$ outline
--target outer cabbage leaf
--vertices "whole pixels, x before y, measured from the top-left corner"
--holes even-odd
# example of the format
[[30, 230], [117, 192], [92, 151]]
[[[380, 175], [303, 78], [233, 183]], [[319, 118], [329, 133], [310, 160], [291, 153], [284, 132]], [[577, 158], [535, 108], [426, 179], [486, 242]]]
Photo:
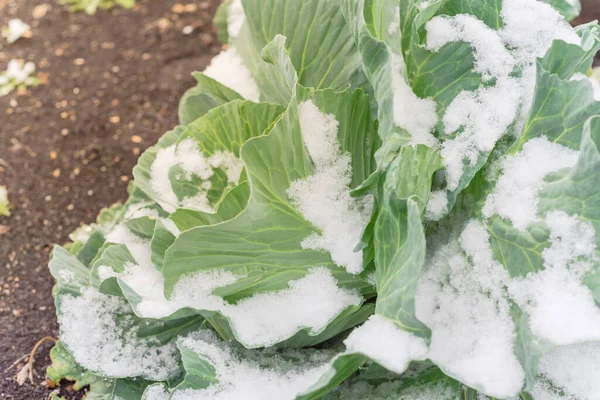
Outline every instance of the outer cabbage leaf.
[[[577, 174], [593, 180], [594, 172], [581, 166], [593, 164], [593, 132], [594, 122], [585, 125], [589, 118], [600, 113], [600, 103], [594, 100], [592, 85], [584, 80], [571, 80], [572, 76], [590, 63], [598, 45], [598, 30], [593, 24], [578, 30], [588, 47], [578, 49], [561, 41], [555, 41], [545, 57], [537, 63], [537, 83], [532, 106], [521, 135], [509, 148], [507, 154], [514, 154], [522, 150], [525, 142], [544, 135], [550, 141], [578, 151], [581, 145], [580, 162], [571, 171], [550, 175], [545, 179], [557, 182], [546, 184], [540, 192], [538, 211], [541, 217], [551, 210], [564, 210], [565, 201], [553, 202], [552, 196], [561, 196], [560, 192], [571, 185], [570, 176]], [[523, 277], [529, 273], [544, 270], [542, 253], [549, 245], [549, 231], [544, 223], [533, 223], [524, 231], [513, 227], [511, 222], [495, 215], [486, 220], [486, 228], [490, 235], [490, 243], [494, 258], [504, 266], [513, 278]], [[515, 351], [524, 368], [526, 379], [526, 390], [532, 389], [537, 372], [537, 365], [543, 354], [556, 346], [536, 337], [531, 331], [527, 315], [515, 305], [511, 311], [517, 330]], [[571, 193], [574, 197], [569, 199], [569, 214], [583, 218], [584, 209], [576, 204], [583, 204], [576, 199], [578, 195]], [[480, 199], [484, 199], [494, 188], [494, 184], [482, 183], [481, 175], [473, 185], [481, 185]], [[598, 279], [596, 270], [585, 279], [596, 297], [594, 282]], [[477, 215], [483, 203], [479, 203], [472, 211]], [[559, 62], [557, 54], [562, 53], [565, 58], [564, 62]], [[594, 202], [593, 196], [589, 201]]]
[[193, 75], [197, 82], [196, 86], [187, 90], [181, 98], [178, 111], [179, 119], [181, 125], [186, 125], [201, 117], [214, 108], [234, 100], [242, 100], [242, 96], [233, 90], [223, 85], [211, 78], [201, 73], [194, 73]]
[[415, 317], [415, 296], [419, 277], [425, 260], [426, 244], [422, 220], [425, 205], [429, 199], [432, 176], [440, 167], [441, 159], [437, 152], [423, 145], [403, 147], [401, 153], [388, 170], [383, 189], [383, 199], [375, 227], [375, 255], [377, 291], [378, 292], [376, 313], [393, 321], [402, 329], [427, 339], [430, 335], [430, 330]]
[[[162, 271], [165, 278], [165, 287], [168, 296], [181, 276], [200, 271], [219, 270], [247, 274], [233, 285], [217, 289], [213, 292], [232, 302], [259, 292], [286, 289], [289, 281], [301, 278], [312, 268], [319, 266], [328, 267], [341, 286], [360, 289], [365, 294], [372, 293], [369, 284], [334, 265], [328, 253], [302, 249], [300, 243], [315, 230], [292, 205], [286, 192], [292, 181], [310, 176], [313, 167], [304, 149], [295, 101], [279, 120], [269, 135], [250, 140], [242, 146], [241, 154], [247, 169], [250, 188], [250, 198], [245, 209], [234, 218], [213, 226], [199, 226], [183, 232], [166, 252], [164, 265]], [[311, 91], [298, 87], [297, 103], [311, 99], [322, 112], [334, 114], [339, 123], [338, 138], [342, 149], [352, 154], [352, 185], [357, 185], [369, 175], [374, 168], [373, 154], [376, 141], [372, 122], [369, 115], [369, 98], [359, 91], [355, 92], [347, 91], [337, 94], [332, 91]], [[353, 321], [348, 327], [347, 322], [350, 315], [339, 316], [338, 329], [345, 329], [359, 322]], [[303, 333], [298, 334], [306, 337], [303, 342], [311, 344], [314, 340]], [[323, 332], [320, 339], [332, 336], [333, 332]], [[299, 336], [292, 340], [298, 345]]]
[[[278, 34], [287, 37], [285, 47], [297, 72], [299, 84], [317, 89], [332, 89], [338, 91], [343, 90], [349, 86], [353, 88], [362, 88], [368, 92], [370, 87], [363, 73], [361, 58], [353, 42], [336, 0], [309, 0], [300, 2], [292, 0], [243, 0], [246, 19], [252, 42], [252, 46], [238, 46], [242, 48], [253, 49], [256, 54]], [[241, 33], [240, 38], [246, 36]]]
[[[101, 325], [105, 326], [106, 322], [94, 323], [94, 319], [112, 319], [116, 331], [112, 332], [117, 335], [122, 335], [118, 340], [123, 340], [129, 346], [128, 351], [136, 347], [137, 343], [143, 343], [148, 352], [154, 345], [159, 353], [178, 337], [196, 329], [204, 322], [202, 317], [197, 316], [166, 322], [139, 318], [124, 304], [118, 307], [119, 314], [110, 314], [112, 306], [95, 310], [85, 308], [73, 309], [74, 300], [86, 295], [99, 296], [109, 296], [104, 299], [114, 298], [109, 295], [94, 294], [96, 290], [89, 286], [90, 270], [78, 261], [75, 257], [59, 246], [55, 246], [50, 263], [50, 270], [57, 282], [57, 287], [55, 291], [55, 302], [59, 321], [62, 321], [60, 329], [62, 344], [74, 358], [77, 364], [82, 364], [69, 344], [69, 340], [91, 340], [90, 345], [107, 346], [112, 346], [114, 343], [97, 342], [103, 333], [95, 331], [93, 335], [86, 336], [74, 331], [67, 334], [65, 329], [79, 329], [88, 325], [97, 327]], [[135, 378], [140, 376], [120, 373], [111, 374], [106, 371], [96, 371], [89, 365], [85, 365], [92, 374], [108, 378]], [[61, 317], [66, 311], [70, 317], [69, 325], [75, 324], [78, 328], [67, 327]], [[171, 370], [169, 380], [177, 378], [178, 370]], [[102, 346], [93, 350], [102, 352]], [[69, 310], [64, 309], [65, 304], [69, 304]], [[172, 364], [177, 365], [177, 359], [173, 359]], [[142, 373], [141, 377], [153, 378]], [[119, 385], [128, 384], [122, 381]], [[107, 348], [108, 352], [115, 350]], [[156, 360], [157, 366], [160, 361]]]
[[[187, 196], [193, 196], [203, 183], [201, 179], [193, 179], [189, 181], [178, 181], [177, 176], [182, 173], [180, 168], [174, 167], [169, 171], [171, 184], [178, 197], [180, 204], [173, 204], [168, 200], [162, 199], [152, 186], [152, 166], [160, 150], [175, 145], [180, 141], [187, 138], [192, 138], [197, 142], [199, 150], [207, 157], [218, 151], [228, 151], [239, 157], [239, 148], [249, 138], [262, 135], [278, 117], [282, 111], [279, 106], [267, 104], [258, 104], [247, 101], [237, 100], [211, 110], [203, 117], [196, 120], [185, 127], [178, 127], [174, 130], [167, 133], [159, 140], [158, 144], [148, 149], [141, 157], [133, 172], [135, 179], [135, 186], [144, 192], [153, 200], [159, 203], [163, 208], [167, 207], [173, 210], [181, 206], [181, 198]], [[211, 179], [214, 188], [208, 192], [208, 200], [216, 207], [221, 199], [227, 186], [226, 177], [218, 172]]]
[[48, 379], [58, 385], [62, 379], [74, 382], [73, 389], [78, 390], [88, 387], [86, 394], [86, 399], [93, 400], [136, 399], [140, 399], [149, 382], [142, 379], [109, 379], [95, 375], [89, 371], [84, 370], [76, 361], [64, 345], [60, 341], [51, 349], [50, 356], [52, 363], [47, 370], [47, 375]]

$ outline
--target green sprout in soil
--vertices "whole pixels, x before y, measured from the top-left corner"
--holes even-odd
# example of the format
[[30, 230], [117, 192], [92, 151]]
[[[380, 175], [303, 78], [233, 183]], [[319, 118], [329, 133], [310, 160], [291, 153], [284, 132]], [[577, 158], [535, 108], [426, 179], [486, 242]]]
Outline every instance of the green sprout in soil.
[[4, 37], [9, 44], [13, 43], [25, 35], [30, 31], [30, 26], [19, 19], [12, 19], [8, 21], [8, 25], [2, 28], [1, 36]]
[[115, 6], [120, 6], [124, 8], [132, 8], [135, 4], [135, 0], [60, 0], [60, 4], [70, 5], [71, 12], [75, 12], [82, 11], [89, 15], [94, 15], [98, 8], [106, 10], [112, 9]]
[[10, 211], [12, 207], [9, 202], [8, 199], [8, 194], [5, 186], [0, 186], [0, 216], [6, 216], [6, 217], [10, 216]]
[[24, 90], [28, 87], [33, 86], [37, 86], [40, 82], [38, 78], [34, 74], [36, 68], [34, 62], [29, 62], [25, 63], [21, 60], [12, 59], [8, 64], [6, 71], [0, 72], [0, 97], [4, 96], [10, 93], [14, 90]]

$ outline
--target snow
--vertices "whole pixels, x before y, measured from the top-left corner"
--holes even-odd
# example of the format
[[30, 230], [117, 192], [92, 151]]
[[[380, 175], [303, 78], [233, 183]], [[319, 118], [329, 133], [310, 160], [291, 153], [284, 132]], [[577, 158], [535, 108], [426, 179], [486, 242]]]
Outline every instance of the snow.
[[435, 191], [431, 193], [426, 208], [425, 218], [430, 221], [437, 221], [441, 219], [448, 211], [448, 202], [447, 195], [446, 191], [441, 190], [439, 191]]
[[545, 176], [550, 173], [574, 166], [578, 158], [578, 152], [558, 144], [551, 142], [544, 136], [528, 140], [519, 153], [507, 156], [502, 162], [503, 173], [498, 180], [493, 193], [488, 196], [483, 211], [484, 217], [489, 218], [496, 214], [511, 221], [513, 226], [520, 230], [526, 229], [529, 225], [537, 220], [537, 207], [538, 199], [537, 195], [543, 184]]
[[529, 63], [539, 57], [543, 57], [551, 45], [553, 40], [562, 40], [568, 43], [580, 45], [582, 40], [575, 32], [573, 28], [567, 23], [559, 12], [551, 6], [541, 1], [533, 0], [504, 0], [501, 14], [505, 27], [499, 31], [503, 41], [512, 51], [515, 56], [523, 63]]
[[303, 278], [288, 281], [288, 288], [278, 291], [257, 293], [234, 304], [227, 303], [224, 299], [211, 293], [217, 288], [233, 284], [245, 276], [222, 270], [197, 272], [183, 277], [176, 283], [171, 299], [166, 299], [164, 295], [164, 277], [151, 263], [149, 242], [136, 237], [123, 226], [119, 226], [106, 238], [109, 243], [125, 243], [138, 264], [126, 263], [123, 272], [117, 273], [108, 266], [103, 266], [98, 270], [101, 280], [114, 276], [134, 291], [140, 298], [134, 309], [137, 315], [146, 318], [166, 318], [182, 308], [189, 308], [219, 312], [228, 318], [237, 338], [249, 347], [270, 346], [291, 337], [303, 328], [309, 328], [314, 335], [324, 329], [337, 315], [349, 306], [359, 306], [362, 302], [362, 298], [358, 292], [338, 287], [336, 280], [326, 268], [321, 267], [311, 268]]
[[[77, 242], [86, 243], [90, 236], [93, 232], [94, 231], [94, 227], [90, 225], [82, 225], [70, 234], [69, 233], [69, 238], [73, 243]], [[1, 203], [1, 198], [0, 200], [0, 205]]]
[[288, 192], [292, 203], [310, 223], [320, 230], [320, 234], [315, 233], [302, 241], [302, 248], [307, 249], [328, 251], [336, 264], [345, 267], [348, 272], [354, 274], [360, 273], [363, 269], [362, 251], [355, 252], [354, 249], [360, 241], [364, 228], [370, 221], [374, 199], [369, 195], [357, 200], [350, 196], [350, 186], [352, 178], [351, 156], [347, 153], [342, 153], [337, 137], [338, 124], [333, 115], [322, 113], [310, 100], [299, 104], [298, 109], [303, 140], [315, 167], [315, 172], [309, 177], [292, 182]]
[[[329, 363], [333, 355], [331, 352], [311, 350], [307, 352], [297, 351], [290, 351], [262, 350], [251, 354], [248, 352], [223, 343], [211, 331], [200, 331], [180, 340], [180, 346], [194, 351], [201, 357], [207, 360], [215, 369], [217, 382], [203, 389], [190, 389], [178, 390], [173, 393], [171, 400], [195, 400], [199, 399], [226, 400], [236, 399], [245, 400], [261, 400], [265, 399], [292, 400], [298, 395], [308, 389], [325, 372], [330, 368]], [[158, 397], [148, 396], [145, 400], [160, 400], [165, 393], [157, 390]]]
[[424, 144], [434, 148], [437, 147], [437, 140], [432, 134], [438, 121], [438, 117], [436, 113], [436, 102], [430, 98], [426, 99], [419, 98], [413, 91], [405, 79], [406, 67], [402, 56], [396, 54], [392, 54], [392, 66], [393, 70], [392, 75], [394, 122], [398, 126], [408, 131], [412, 138], [412, 143], [417, 144]]
[[529, 316], [530, 326], [534, 334], [557, 345], [566, 345], [588, 341], [600, 341], [600, 309], [596, 304], [590, 290], [580, 282], [582, 277], [593, 268], [596, 259], [595, 232], [594, 227], [588, 222], [581, 221], [561, 211], [553, 211], [547, 215], [546, 222], [550, 229], [550, 247], [545, 249], [542, 253], [545, 269], [528, 275], [522, 279], [514, 280], [510, 283], [509, 292], [514, 300]]
[[513, 352], [514, 327], [504, 289], [510, 278], [506, 270], [493, 259], [487, 232], [479, 222], [471, 220], [457, 238], [455, 232], [447, 244], [439, 246], [427, 259], [425, 269], [421, 277], [416, 297], [416, 316], [432, 330], [432, 334], [428, 357], [448, 374], [457, 378], [466, 384], [494, 397], [504, 398], [518, 395], [523, 383], [524, 373], [520, 364]]
[[170, 394], [166, 391], [164, 386], [161, 384], [155, 384], [147, 387], [143, 395], [142, 400], [170, 400]]
[[427, 48], [435, 53], [448, 43], [457, 42], [465, 42], [471, 44], [476, 56], [474, 71], [480, 73], [485, 81], [493, 78], [506, 77], [515, 69], [516, 62], [507, 49], [497, 32], [489, 27], [482, 21], [470, 15], [460, 14], [453, 17], [441, 16], [434, 18], [426, 24], [427, 36]]
[[242, 0], [233, 0], [227, 9], [227, 29], [230, 40], [237, 38], [246, 19], [243, 7]]
[[406, 369], [411, 361], [425, 359], [428, 349], [425, 340], [399, 328], [390, 320], [378, 315], [373, 315], [361, 326], [353, 330], [344, 343], [349, 353], [360, 353], [365, 355], [392, 372], [399, 374], [403, 373]]
[[[590, 343], [561, 347], [543, 356], [539, 365], [539, 376], [532, 393], [534, 400], [554, 400], [558, 398], [568, 400], [597, 400], [600, 392], [600, 354], [600, 342]], [[560, 391], [564, 391], [564, 395], [560, 395]]]
[[505, 134], [517, 115], [521, 98], [521, 88], [518, 80], [510, 77], [499, 77], [496, 82], [496, 86], [480, 88], [474, 92], [464, 91], [458, 94], [446, 110], [443, 120], [447, 135], [457, 134], [456, 138], [445, 140], [442, 145], [442, 151], [443, 163], [446, 168], [446, 177], [449, 190], [456, 190], [459, 186], [464, 170], [465, 160], [472, 166], [476, 164], [482, 153], [488, 153], [493, 150], [498, 140]]
[[427, 48], [433, 51], [438, 51], [446, 44], [458, 41], [469, 43], [472, 47], [475, 55], [474, 72], [480, 73], [484, 81], [496, 79], [495, 86], [480, 88], [473, 92], [464, 91], [458, 94], [448, 107], [443, 118], [446, 135], [457, 134], [456, 138], [445, 140], [442, 145], [443, 164], [446, 168], [446, 175], [449, 190], [457, 190], [464, 170], [465, 158], [471, 166], [476, 163], [481, 153], [492, 151], [496, 143], [505, 133], [516, 117], [520, 103], [522, 89], [518, 80], [509, 76], [516, 65], [516, 61], [504, 45], [498, 33], [490, 28], [481, 21], [469, 15], [458, 15], [453, 17], [437, 16], [427, 23]]
[[170, 231], [170, 233], [177, 237], [179, 236], [181, 232], [177, 227], [175, 223], [169, 218], [160, 218], [159, 221], [163, 224], [165, 228]]
[[343, 310], [351, 306], [359, 306], [362, 302], [361, 296], [355, 291], [338, 287], [335, 279], [326, 268], [312, 268], [304, 277], [288, 282], [289, 288], [279, 291], [258, 293], [233, 305], [226, 302], [221, 298], [210, 293], [216, 288], [235, 283], [238, 277], [231, 273], [200, 273], [181, 279], [175, 287], [172, 300], [176, 308], [189, 307], [219, 311], [229, 319], [238, 339], [248, 347], [269, 346], [291, 337], [301, 329], [307, 327], [313, 334], [321, 331]]
[[10, 45], [23, 36], [24, 34], [30, 30], [30, 26], [19, 19], [10, 19], [8, 22], [8, 26], [3, 29], [2, 35]]
[[[505, 0], [501, 11], [504, 27], [497, 31], [490, 28], [481, 21], [469, 15], [460, 14], [452, 17], [442, 16], [435, 17], [426, 24], [427, 37], [426, 48], [432, 51], [438, 51], [446, 44], [459, 41], [468, 43], [472, 46], [475, 58], [474, 71], [480, 74], [484, 82], [495, 82], [494, 86], [483, 86], [472, 92], [464, 91], [458, 94], [447, 108], [442, 119], [446, 135], [457, 134], [443, 141], [442, 148], [443, 163], [446, 169], [447, 187], [450, 191], [458, 189], [466, 164], [474, 166], [483, 153], [491, 152], [499, 139], [509, 131], [511, 126], [516, 122], [514, 131], [518, 134], [531, 105], [535, 83], [535, 60], [546, 53], [553, 40], [560, 39], [569, 43], [580, 44], [580, 38], [555, 9], [544, 3], [534, 0]], [[512, 71], [522, 69], [522, 78], [512, 77]]]
[[57, 303], [59, 307], [58, 319], [61, 329], [61, 340], [71, 352], [78, 363], [85, 368], [108, 377], [126, 377], [143, 376], [148, 379], [157, 380], [168, 380], [178, 371], [177, 349], [174, 343], [162, 344], [155, 338], [137, 336], [138, 331], [144, 325], [137, 326], [130, 313], [131, 309], [123, 298], [102, 294], [90, 288], [83, 288], [80, 296], [59, 293]]
[[257, 85], [249, 70], [244, 64], [243, 59], [239, 56], [235, 47], [229, 47], [213, 58], [209, 66], [204, 70], [204, 74], [209, 77], [237, 92], [243, 97], [254, 102], [259, 102], [259, 90]]
[[[243, 162], [231, 152], [218, 150], [207, 158], [199, 148], [197, 142], [189, 137], [176, 144], [161, 149], [157, 152], [156, 157], [151, 167], [151, 186], [157, 195], [156, 200], [166, 212], [172, 213], [180, 206], [210, 213], [214, 213], [214, 208], [210, 203], [207, 196], [212, 184], [209, 179], [213, 177], [215, 168], [225, 172], [230, 187], [237, 185], [244, 166]], [[180, 200], [174, 192], [169, 174], [171, 169], [176, 166], [180, 166], [184, 173], [174, 178], [180, 180], [191, 180], [195, 175], [204, 181], [198, 188], [198, 194]]]

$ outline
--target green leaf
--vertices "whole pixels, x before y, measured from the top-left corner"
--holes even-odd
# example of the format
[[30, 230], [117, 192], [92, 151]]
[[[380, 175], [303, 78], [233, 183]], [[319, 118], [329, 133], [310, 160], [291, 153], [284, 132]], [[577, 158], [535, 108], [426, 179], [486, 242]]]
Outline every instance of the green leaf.
[[[260, 291], [262, 286], [277, 275], [277, 285], [268, 284], [269, 290], [282, 289], [289, 280], [299, 278], [312, 267], [322, 265], [331, 266], [332, 262], [328, 255], [310, 250], [303, 250], [299, 243], [315, 230], [291, 204], [286, 192], [292, 181], [311, 175], [312, 167], [304, 149], [295, 103], [277, 123], [270, 135], [248, 141], [242, 148], [242, 157], [248, 171], [251, 194], [248, 205], [237, 217], [218, 225], [194, 228], [182, 233], [167, 252], [163, 269], [168, 294], [180, 276], [200, 270], [217, 268], [246, 273], [254, 272], [259, 275], [252, 278], [252, 293]], [[368, 104], [368, 99], [361, 93], [348, 91], [338, 94], [328, 91], [318, 92], [307, 92], [298, 100], [311, 98], [323, 113], [334, 113], [339, 123], [339, 136], [342, 149], [353, 155], [353, 183], [357, 183], [371, 172], [374, 163], [365, 156], [369, 154], [368, 148], [374, 144], [373, 131], [369, 121], [369, 110], [359, 106]], [[354, 281], [340, 270], [338, 280]], [[251, 243], [245, 239], [252, 234], [254, 239]], [[240, 285], [239, 292], [246, 287]]]
[[[600, 116], [595, 116], [585, 123], [578, 162], [568, 173], [555, 176], [557, 179], [549, 181], [539, 192], [539, 214], [543, 215], [553, 210], [561, 210], [570, 215], [576, 215], [580, 219], [591, 223], [596, 232], [600, 232], [600, 183]], [[600, 256], [600, 234], [596, 234], [597, 252]]]
[[423, 145], [414, 147], [404, 147], [397, 160], [390, 166], [383, 190], [383, 199], [375, 227], [375, 239], [376, 247], [375, 257], [377, 290], [378, 294], [376, 313], [393, 321], [402, 329], [427, 339], [430, 335], [429, 329], [415, 317], [415, 298], [419, 277], [424, 264], [426, 245], [422, 220], [423, 210], [429, 198], [433, 173], [440, 168], [441, 158], [435, 151]]
[[164, 261], [164, 256], [167, 249], [172, 245], [176, 238], [176, 237], [169, 229], [165, 227], [164, 223], [160, 221], [157, 221], [155, 227], [154, 233], [150, 242], [151, 254], [151, 259], [154, 266], [160, 271]]
[[430, 399], [441, 400], [469, 399], [478, 400], [477, 394], [473, 397], [468, 396], [470, 389], [462, 385], [457, 381], [447, 376], [438, 368], [433, 366], [423, 367], [418, 364], [408, 371], [407, 376], [388, 376], [382, 379], [366, 381], [362, 375], [344, 382], [339, 388], [323, 398], [325, 400], [352, 400], [375, 399], [403, 400], [417, 398], [421, 395], [431, 396]]
[[[247, 169], [250, 188], [250, 198], [246, 207], [234, 218], [215, 225], [195, 227], [182, 233], [167, 251], [162, 271], [165, 278], [166, 293], [170, 295], [176, 282], [184, 275], [200, 271], [220, 270], [247, 275], [228, 287], [216, 289], [213, 293], [233, 302], [260, 292], [287, 289], [289, 281], [301, 278], [311, 269], [318, 266], [328, 267], [341, 286], [360, 289], [368, 294], [370, 285], [360, 279], [333, 265], [329, 254], [317, 251], [302, 249], [301, 242], [316, 230], [297, 210], [288, 199], [287, 191], [293, 181], [305, 178], [313, 172], [312, 164], [304, 148], [297, 112], [297, 106], [295, 101], [279, 120], [269, 135], [248, 140], [242, 147], [242, 157]], [[354, 92], [312, 91], [298, 87], [298, 102], [311, 99], [321, 112], [334, 115], [339, 124], [338, 137], [342, 150], [352, 154], [353, 184], [358, 184], [373, 171], [374, 165], [372, 158], [375, 135], [369, 113], [369, 98], [359, 91]]]
[[537, 375], [539, 362], [544, 353], [548, 352], [554, 348], [551, 344], [538, 338], [533, 334], [529, 325], [527, 314], [514, 304], [511, 304], [510, 312], [515, 325], [515, 331], [516, 335], [515, 342], [515, 348], [514, 352], [522, 366], [525, 373], [525, 384], [524, 391], [530, 391], [533, 389]]
[[73, 382], [73, 390], [81, 390], [87, 387], [85, 398], [91, 400], [111, 400], [122, 399], [129, 400], [140, 399], [149, 382], [143, 379], [107, 379], [87, 371], [78, 364], [63, 343], [59, 341], [50, 352], [50, 356], [52, 363], [47, 369], [47, 377], [57, 385], [59, 385], [62, 379]]
[[337, 335], [361, 324], [367, 320], [374, 312], [375, 306], [371, 303], [366, 303], [359, 307], [351, 306], [344, 310], [333, 320], [329, 323], [325, 329], [317, 335], [311, 335], [304, 331], [299, 332], [291, 338], [284, 341], [276, 345], [279, 348], [299, 348], [313, 346], [331, 339]]
[[252, 51], [253, 47], [251, 35], [245, 31], [237, 41], [245, 41], [246, 46], [241, 46], [240, 54], [247, 60], [254, 74], [254, 77], [261, 95], [261, 100], [287, 107], [295, 93], [295, 88], [298, 81], [298, 77], [289, 55], [285, 47], [286, 39], [284, 36], [278, 34], [260, 51]]
[[[252, 137], [259, 136], [266, 132], [283, 111], [279, 106], [268, 104], [258, 104], [247, 101], [236, 100], [210, 110], [207, 114], [191, 123], [186, 127], [178, 127], [174, 130], [166, 133], [159, 141], [157, 145], [150, 148], [143, 154], [133, 172], [135, 179], [135, 186], [141, 190], [168, 211], [173, 211], [182, 205], [183, 197], [195, 195], [200, 190], [204, 180], [193, 176], [191, 180], [177, 179], [183, 172], [180, 165], [176, 165], [169, 170], [170, 185], [178, 200], [177, 204], [173, 204], [173, 199], [165, 198], [154, 190], [152, 182], [152, 166], [161, 150], [175, 145], [185, 139], [190, 138], [197, 143], [199, 151], [207, 157], [221, 151], [231, 152], [235, 157], [239, 156], [239, 148], [247, 140]], [[215, 174], [210, 178], [211, 188], [206, 195], [212, 206], [216, 206], [222, 197], [228, 184], [224, 172], [214, 167]]]
[[92, 261], [97, 254], [99, 250], [104, 244], [104, 235], [100, 231], [96, 230], [89, 236], [88, 239], [82, 247], [77, 253], [77, 257], [84, 265], [89, 266]]
[[220, 3], [217, 9], [215, 15], [213, 19], [213, 24], [217, 29], [217, 37], [219, 41], [223, 44], [227, 44], [229, 40], [227, 19], [228, 17], [228, 8], [231, 3], [231, 0], [226, 0]]
[[52, 275], [57, 282], [60, 289], [62, 291], [78, 294], [80, 289], [80, 287], [89, 285], [89, 278], [90, 270], [65, 249], [55, 244], [49, 264], [49, 268]]
[[[233, 90], [225, 86], [211, 78], [201, 73], [194, 73], [192, 74], [198, 83], [195, 87], [188, 89], [180, 99], [178, 112], [180, 125], [186, 125], [205, 115], [209, 111], [214, 108], [234, 100], [242, 100], [242, 96]], [[218, 9], [223, 8], [224, 4]]]
[[208, 361], [193, 350], [187, 347], [183, 343], [178, 343], [178, 347], [181, 354], [183, 366], [186, 372], [183, 381], [176, 386], [175, 390], [192, 389], [202, 389], [218, 382], [215, 369]]
[[[410, 137], [407, 132], [398, 128], [393, 121], [394, 109], [393, 111], [392, 66], [391, 53], [382, 38], [373, 37], [365, 19], [365, 14], [370, 14], [372, 19], [374, 14], [380, 14], [383, 8], [375, 9], [380, 5], [380, 1], [373, 1], [365, 4], [364, 0], [339, 0], [340, 7], [351, 31], [354, 40], [362, 56], [364, 72], [372, 85], [377, 106], [379, 124], [378, 129], [379, 136], [383, 139], [394, 138], [387, 141], [393, 144], [387, 147], [384, 139], [384, 146], [378, 159], [384, 159], [388, 154], [393, 153], [403, 145], [410, 141]], [[369, 12], [366, 11], [369, 6]]]
[[105, 278], [101, 278], [102, 275], [98, 269], [108, 267], [116, 273], [124, 272], [126, 264], [137, 264], [136, 260], [129, 251], [126, 245], [122, 244], [113, 244], [107, 243], [99, 253], [99, 257], [95, 259], [91, 269], [90, 282], [92, 286], [102, 293], [117, 296], [123, 295], [122, 289], [118, 285], [116, 277]]
[[170, 218], [182, 232], [195, 227], [207, 225], [214, 225], [218, 223], [232, 219], [236, 216], [246, 207], [250, 194], [249, 187], [247, 182], [243, 182], [228, 192], [223, 198], [219, 205], [216, 213], [214, 214], [188, 209], [181, 208], [172, 213]]
[[551, 141], [565, 146], [575, 150], [579, 148], [585, 122], [592, 116], [600, 114], [600, 102], [594, 100], [592, 84], [584, 80], [578, 81], [562, 80], [560, 76], [546, 72], [538, 62], [536, 89], [532, 107], [525, 125], [519, 139], [511, 149], [512, 154], [518, 152], [528, 140], [543, 135]]
[[361, 354], [345, 354], [343, 353], [332, 360], [330, 369], [321, 376], [318, 381], [314, 384], [304, 393], [296, 397], [296, 400], [316, 400], [321, 398], [325, 395], [330, 392], [351, 376], [362, 366], [368, 361], [367, 357]]
[[539, 66], [542, 70], [558, 75], [559, 78], [566, 80], [570, 79], [575, 73], [587, 74], [592, 66], [595, 54], [600, 50], [599, 27], [596, 23], [590, 23], [576, 28], [576, 30], [582, 38], [582, 46], [577, 45], [564, 42], [560, 40], [555, 41], [545, 56], [539, 60]]
[[298, 81], [301, 86], [340, 91], [348, 87], [369, 90], [369, 86], [363, 72], [361, 57], [355, 46], [336, 0], [308, 0], [299, 2], [295, 0], [243, 0], [248, 25], [255, 51], [262, 49], [278, 34], [287, 37], [285, 47], [298, 74]]

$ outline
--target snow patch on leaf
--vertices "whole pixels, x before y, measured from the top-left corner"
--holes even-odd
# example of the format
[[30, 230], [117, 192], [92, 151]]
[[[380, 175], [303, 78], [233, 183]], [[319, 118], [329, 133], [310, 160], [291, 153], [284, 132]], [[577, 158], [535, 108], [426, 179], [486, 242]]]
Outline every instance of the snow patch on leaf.
[[139, 327], [134, 324], [130, 306], [124, 299], [100, 293], [90, 288], [83, 288], [80, 296], [65, 294], [59, 295], [60, 309], [58, 320], [61, 327], [61, 340], [69, 349], [79, 364], [86, 368], [110, 377], [127, 377], [142, 376], [154, 380], [168, 380], [179, 370], [177, 353], [177, 349], [174, 343], [162, 344], [156, 339], [139, 336]]
[[537, 195], [544, 182], [544, 177], [553, 172], [572, 167], [576, 164], [579, 153], [561, 145], [550, 142], [545, 136], [529, 140], [523, 147], [522, 151], [513, 155], [509, 155], [501, 162], [502, 174], [498, 180], [494, 192], [487, 197], [483, 211], [484, 217], [489, 218], [496, 214], [511, 221], [513, 226], [518, 229], [523, 230], [537, 220]]
[[417, 317], [432, 329], [432, 335], [428, 357], [448, 374], [489, 395], [497, 397], [510, 397], [518, 394], [524, 382], [524, 372], [513, 352], [514, 324], [509, 313], [509, 307], [504, 288], [510, 279], [506, 270], [493, 259], [488, 234], [479, 222], [471, 220], [459, 236], [437, 249], [426, 263], [426, 268], [420, 280], [416, 298]]
[[531, 329], [538, 336], [546, 339], [557, 345], [565, 345], [589, 341], [600, 340], [600, 310], [595, 302], [591, 292], [581, 281], [582, 277], [593, 268], [596, 259], [595, 230], [589, 222], [581, 221], [561, 211], [554, 211], [547, 214], [546, 221], [550, 229], [550, 247], [542, 252], [545, 269], [528, 275], [522, 279], [511, 281], [509, 291], [513, 299], [529, 316]]
[[410, 333], [400, 329], [391, 321], [378, 315], [372, 315], [364, 324], [352, 331], [352, 332], [344, 342], [349, 353], [360, 353], [365, 355], [392, 372], [399, 374], [403, 373], [406, 369], [411, 361], [416, 360], [424, 360], [427, 354], [427, 344], [424, 339], [417, 337]]
[[224, 50], [213, 58], [209, 66], [202, 72], [209, 77], [237, 92], [244, 98], [255, 102], [259, 102], [259, 90], [256, 82], [252, 76], [249, 69], [245, 65], [242, 58], [238, 54], [236, 48], [232, 46]]
[[346, 268], [349, 273], [356, 274], [363, 270], [363, 262], [362, 251], [355, 252], [354, 248], [360, 242], [363, 230], [370, 220], [373, 207], [373, 197], [369, 195], [357, 200], [350, 196], [350, 186], [352, 178], [351, 157], [349, 153], [342, 153], [337, 137], [338, 122], [333, 115], [322, 113], [310, 100], [299, 104], [298, 109], [303, 140], [315, 167], [315, 173], [307, 178], [292, 182], [288, 192], [293, 204], [307, 220], [320, 230], [320, 234], [316, 233], [303, 240], [301, 244], [304, 249], [328, 251], [335, 263]]

